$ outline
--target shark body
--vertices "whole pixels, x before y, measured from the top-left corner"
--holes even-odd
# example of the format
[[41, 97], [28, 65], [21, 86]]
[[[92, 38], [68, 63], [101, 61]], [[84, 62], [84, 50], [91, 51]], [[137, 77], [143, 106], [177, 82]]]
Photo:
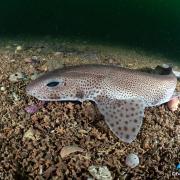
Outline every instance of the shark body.
[[157, 106], [169, 101], [173, 97], [177, 82], [176, 76], [172, 73], [164, 75], [151, 74], [123, 68], [115, 66], [95, 65], [78, 65], [80, 66], [68, 67], [63, 69], [59, 69], [49, 72], [33, 81], [27, 86], [26, 90], [28, 94], [33, 96], [40, 100], [47, 101], [81, 101], [90, 100], [95, 102], [99, 110], [104, 116], [106, 122], [115, 135], [125, 142], [131, 143], [136, 137], [140, 129], [144, 115], [144, 111], [145, 107]]

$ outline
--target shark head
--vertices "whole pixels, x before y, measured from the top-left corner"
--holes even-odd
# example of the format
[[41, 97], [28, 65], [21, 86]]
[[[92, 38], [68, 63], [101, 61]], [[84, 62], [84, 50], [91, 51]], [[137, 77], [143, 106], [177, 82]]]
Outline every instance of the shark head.
[[76, 88], [75, 81], [73, 81], [73, 78], [68, 77], [64, 72], [63, 74], [60, 70], [56, 70], [51, 72], [50, 72], [43, 75], [31, 82], [26, 88], [26, 93], [29, 95], [33, 96], [38, 99], [41, 100], [45, 101], [49, 101], [66, 100], [75, 98], [76, 92]]

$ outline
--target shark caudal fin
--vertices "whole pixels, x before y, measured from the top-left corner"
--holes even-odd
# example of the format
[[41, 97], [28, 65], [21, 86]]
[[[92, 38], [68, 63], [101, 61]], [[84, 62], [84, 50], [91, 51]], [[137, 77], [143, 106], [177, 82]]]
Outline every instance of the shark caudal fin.
[[142, 100], [138, 99], [116, 100], [118, 99], [113, 100], [106, 97], [98, 97], [96, 101], [98, 107], [100, 111], [104, 116], [105, 120], [109, 127], [116, 136], [120, 139], [125, 142], [130, 143], [135, 139], [140, 129], [144, 115], [144, 107], [145, 109], [144, 103]]

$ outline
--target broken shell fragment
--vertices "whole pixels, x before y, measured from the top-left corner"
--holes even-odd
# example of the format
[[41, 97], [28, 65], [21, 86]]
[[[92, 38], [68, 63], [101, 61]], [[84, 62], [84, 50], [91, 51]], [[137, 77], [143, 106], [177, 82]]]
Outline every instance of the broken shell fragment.
[[81, 152], [85, 151], [81, 148], [76, 146], [66, 146], [62, 148], [60, 154], [62, 159], [63, 158], [64, 158], [68, 156], [72, 153], [77, 152]]
[[36, 105], [30, 105], [32, 106], [27, 106], [25, 109], [25, 111], [31, 114], [33, 114], [39, 110], [39, 107]]

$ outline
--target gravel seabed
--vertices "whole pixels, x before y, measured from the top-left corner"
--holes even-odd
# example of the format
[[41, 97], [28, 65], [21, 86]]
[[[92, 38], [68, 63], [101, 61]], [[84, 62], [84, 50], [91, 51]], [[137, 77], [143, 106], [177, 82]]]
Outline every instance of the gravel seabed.
[[[151, 68], [164, 63], [172, 62], [168, 59], [158, 54], [154, 54], [146, 53], [140, 50], [124, 47], [112, 47], [95, 44], [91, 44], [87, 42], [71, 42], [67, 40], [49, 41], [51, 40], [27, 40], [3, 39], [0, 44], [0, 147], [0, 179], [8, 180], [13, 179], [69, 179], [91, 179], [94, 175], [88, 170], [93, 166], [104, 167], [109, 172], [112, 179], [126, 180], [131, 179], [179, 179], [180, 175], [173, 176], [173, 173], [178, 172], [176, 166], [180, 161], [180, 107], [174, 112], [169, 111], [166, 104], [156, 107], [146, 109], [143, 124], [137, 139], [130, 144], [123, 143], [114, 136], [105, 123], [103, 117], [98, 110], [94, 103], [87, 101], [83, 103], [74, 102], [51, 102], [43, 104], [35, 113], [30, 113], [25, 109], [29, 106], [41, 103], [34, 98], [26, 95], [25, 88], [28, 83], [39, 74], [58, 67], [80, 64], [115, 64], [130, 68]], [[140, 161], [139, 165], [134, 168], [127, 167], [125, 163], [126, 157], [129, 153], [134, 153], [138, 155]], [[180, 81], [177, 85], [177, 90], [180, 91]], [[179, 66], [175, 64], [175, 68], [180, 70]]]

